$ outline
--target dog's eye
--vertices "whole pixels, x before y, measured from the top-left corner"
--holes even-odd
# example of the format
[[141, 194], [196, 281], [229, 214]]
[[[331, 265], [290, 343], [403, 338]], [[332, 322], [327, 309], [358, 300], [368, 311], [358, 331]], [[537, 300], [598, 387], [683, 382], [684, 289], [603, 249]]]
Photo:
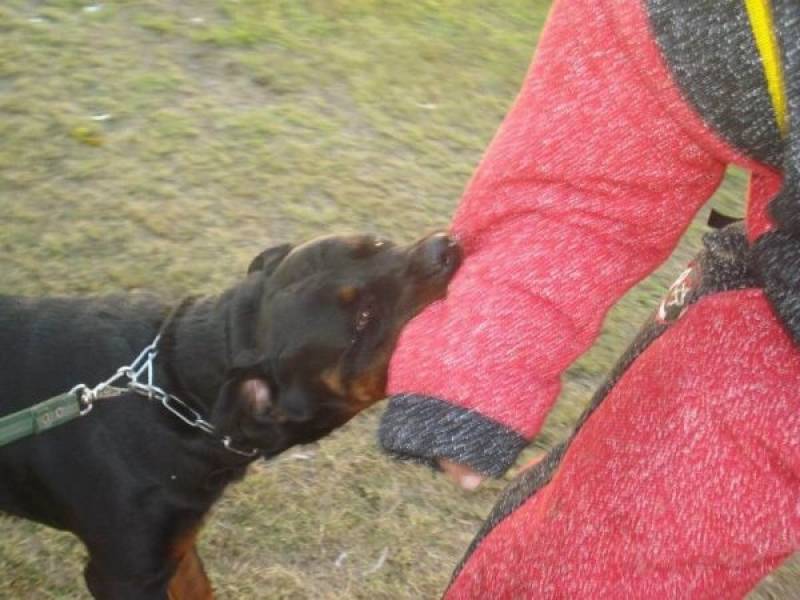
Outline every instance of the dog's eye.
[[372, 313], [369, 309], [364, 309], [359, 311], [356, 318], [355, 327], [356, 332], [359, 333], [363, 331], [367, 326], [372, 318]]

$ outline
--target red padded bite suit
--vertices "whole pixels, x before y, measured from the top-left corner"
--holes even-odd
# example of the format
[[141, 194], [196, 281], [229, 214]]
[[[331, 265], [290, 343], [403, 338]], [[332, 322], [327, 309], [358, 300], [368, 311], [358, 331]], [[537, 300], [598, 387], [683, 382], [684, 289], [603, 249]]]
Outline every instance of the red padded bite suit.
[[[773, 227], [766, 207], [778, 193], [797, 195], [798, 129], [781, 136], [744, 5], [734, 0], [557, 0], [521, 91], [468, 186], [451, 228], [464, 244], [466, 258], [445, 299], [429, 308], [405, 329], [392, 363], [390, 389], [394, 395], [381, 426], [381, 442], [390, 453], [427, 460], [443, 456], [496, 476], [505, 471], [528, 440], [538, 432], [559, 391], [563, 371], [595, 340], [608, 307], [667, 258], [695, 214], [717, 188], [727, 164], [736, 163], [752, 171], [746, 226], [752, 241]], [[516, 598], [740, 597], [800, 544], [800, 352], [759, 286], [703, 297], [639, 355], [574, 438], [548, 483], [480, 535], [447, 592], [447, 598]], [[789, 0], [774, 3], [776, 27], [782, 46], [790, 117], [799, 113], [800, 5]]]

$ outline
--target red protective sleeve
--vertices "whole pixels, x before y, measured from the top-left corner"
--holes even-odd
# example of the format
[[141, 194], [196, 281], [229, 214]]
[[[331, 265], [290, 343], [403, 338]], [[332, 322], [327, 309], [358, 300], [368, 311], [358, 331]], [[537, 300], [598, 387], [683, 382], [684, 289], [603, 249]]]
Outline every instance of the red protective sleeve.
[[464, 244], [466, 260], [450, 286], [447, 299], [431, 306], [404, 330], [390, 369], [390, 392], [437, 398], [500, 424], [527, 438], [536, 434], [559, 391], [561, 374], [595, 340], [606, 312], [617, 299], [666, 259], [697, 211], [718, 186], [727, 160], [733, 157], [684, 102], [672, 81], [651, 35], [644, 10], [638, 3], [626, 2], [624, 14], [612, 7], [620, 3], [584, 0], [556, 1], [518, 98], [497, 133], [466, 190], [451, 229]]

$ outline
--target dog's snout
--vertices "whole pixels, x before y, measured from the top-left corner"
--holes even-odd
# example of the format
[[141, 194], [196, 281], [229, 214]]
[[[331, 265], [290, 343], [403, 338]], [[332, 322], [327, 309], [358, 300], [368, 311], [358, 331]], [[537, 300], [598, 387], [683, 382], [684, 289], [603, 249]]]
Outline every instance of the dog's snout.
[[445, 268], [454, 264], [458, 259], [460, 254], [458, 245], [455, 241], [445, 234], [436, 234], [430, 238], [425, 245], [426, 258], [431, 264]]
[[447, 234], [437, 233], [423, 240], [416, 249], [415, 256], [415, 261], [420, 272], [427, 276], [432, 276], [441, 274], [448, 275], [455, 271], [461, 261], [461, 249], [457, 242]]

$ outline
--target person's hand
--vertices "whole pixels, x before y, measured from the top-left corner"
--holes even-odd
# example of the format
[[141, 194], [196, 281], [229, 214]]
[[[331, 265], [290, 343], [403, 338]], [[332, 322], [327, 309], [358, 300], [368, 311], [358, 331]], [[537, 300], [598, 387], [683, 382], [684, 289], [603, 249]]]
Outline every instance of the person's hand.
[[484, 476], [465, 465], [451, 461], [447, 459], [438, 459], [438, 465], [446, 476], [457, 485], [463, 489], [469, 491], [474, 491], [480, 486], [484, 479]]
[[[441, 458], [437, 462], [441, 470], [450, 480], [463, 489], [467, 491], [475, 491], [483, 482], [486, 477], [465, 465], [445, 459]], [[534, 457], [519, 469], [521, 471], [527, 470], [538, 464], [547, 454], [543, 452]]]
[[391, 396], [387, 408], [382, 417], [378, 433], [379, 442], [385, 452], [396, 459], [413, 461], [442, 471], [446, 477], [463, 490], [474, 491], [487, 479], [501, 477], [512, 466], [522, 450], [529, 445], [529, 440], [510, 428], [485, 416], [480, 413], [434, 397], [415, 394], [406, 393]]

